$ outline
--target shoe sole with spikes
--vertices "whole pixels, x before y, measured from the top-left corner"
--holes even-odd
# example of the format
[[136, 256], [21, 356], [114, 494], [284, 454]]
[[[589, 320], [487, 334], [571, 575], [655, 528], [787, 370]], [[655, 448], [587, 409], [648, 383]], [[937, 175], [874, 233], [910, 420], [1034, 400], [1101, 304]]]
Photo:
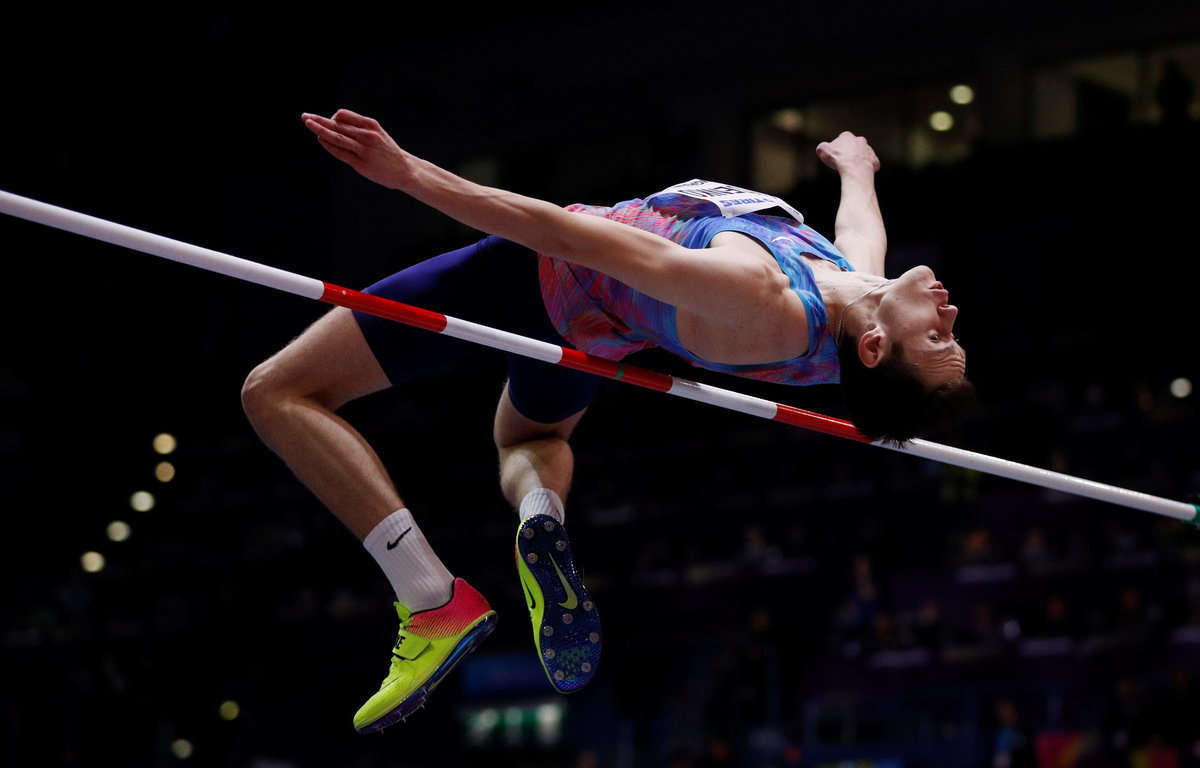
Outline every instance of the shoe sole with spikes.
[[527, 599], [535, 642], [541, 663], [552, 685], [561, 693], [572, 693], [587, 684], [595, 674], [601, 650], [601, 633], [598, 613], [577, 571], [565, 529], [555, 518], [547, 515], [535, 515], [522, 522], [517, 533], [515, 551], [517, 568]]

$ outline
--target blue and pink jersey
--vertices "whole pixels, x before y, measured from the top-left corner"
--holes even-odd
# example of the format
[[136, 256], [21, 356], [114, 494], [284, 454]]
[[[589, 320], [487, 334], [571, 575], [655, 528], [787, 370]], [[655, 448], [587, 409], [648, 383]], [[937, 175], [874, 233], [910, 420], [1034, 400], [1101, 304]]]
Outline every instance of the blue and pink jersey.
[[725, 216], [714, 202], [675, 192], [678, 187], [645, 199], [630, 200], [611, 206], [571, 205], [566, 209], [582, 215], [600, 216], [662, 236], [686, 248], [705, 249], [717, 233], [734, 230], [755, 238], [772, 253], [807, 310], [809, 331], [808, 352], [791, 360], [749, 365], [727, 365], [702, 360], [683, 347], [678, 338], [675, 308], [601, 273], [551, 257], [539, 256], [539, 273], [543, 299], [553, 325], [578, 350], [616, 361], [651, 346], [666, 349], [697, 367], [779, 384], [806, 385], [837, 383], [840, 373], [836, 347], [829, 331], [825, 307], [804, 254], [830, 261], [846, 271], [853, 267], [828, 239], [796, 219], [753, 212]]

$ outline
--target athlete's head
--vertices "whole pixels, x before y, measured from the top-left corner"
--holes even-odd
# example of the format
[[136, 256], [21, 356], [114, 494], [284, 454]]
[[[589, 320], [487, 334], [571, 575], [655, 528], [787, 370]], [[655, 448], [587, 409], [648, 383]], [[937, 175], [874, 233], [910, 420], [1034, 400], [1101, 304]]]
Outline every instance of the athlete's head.
[[842, 390], [856, 428], [872, 439], [899, 443], [941, 432], [961, 420], [975, 404], [974, 386], [966, 379], [966, 355], [952, 333], [958, 310], [948, 303], [949, 294], [928, 267], [916, 267], [876, 290], [871, 302], [861, 307], [857, 333], [847, 332], [839, 343]]

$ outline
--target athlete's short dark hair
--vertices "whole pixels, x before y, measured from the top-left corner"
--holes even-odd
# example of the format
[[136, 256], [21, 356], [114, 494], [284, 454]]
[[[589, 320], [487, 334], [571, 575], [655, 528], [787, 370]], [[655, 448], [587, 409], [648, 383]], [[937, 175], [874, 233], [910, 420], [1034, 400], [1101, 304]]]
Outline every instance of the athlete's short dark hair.
[[870, 439], [900, 445], [914, 438], [924, 438], [946, 431], [961, 422], [974, 408], [977, 400], [974, 386], [964, 375], [932, 388], [928, 388], [915, 378], [913, 365], [906, 359], [903, 347], [896, 344], [880, 364], [872, 368], [865, 366], [858, 354], [858, 340], [847, 335], [839, 349], [842, 394], [852, 421], [860, 432]]

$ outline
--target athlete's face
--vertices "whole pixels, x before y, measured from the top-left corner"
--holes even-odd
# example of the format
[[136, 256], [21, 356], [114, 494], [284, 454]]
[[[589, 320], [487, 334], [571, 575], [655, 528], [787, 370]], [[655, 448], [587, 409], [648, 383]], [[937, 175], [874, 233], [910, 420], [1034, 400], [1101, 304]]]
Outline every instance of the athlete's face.
[[958, 312], [958, 308], [948, 303], [949, 293], [936, 278], [931, 268], [921, 266], [909, 270], [887, 286], [881, 298], [877, 319], [880, 327], [887, 335], [893, 348], [897, 344], [903, 347], [905, 359], [914, 367], [917, 379], [930, 388], [965, 375], [965, 353], [954, 337], [953, 328]]

